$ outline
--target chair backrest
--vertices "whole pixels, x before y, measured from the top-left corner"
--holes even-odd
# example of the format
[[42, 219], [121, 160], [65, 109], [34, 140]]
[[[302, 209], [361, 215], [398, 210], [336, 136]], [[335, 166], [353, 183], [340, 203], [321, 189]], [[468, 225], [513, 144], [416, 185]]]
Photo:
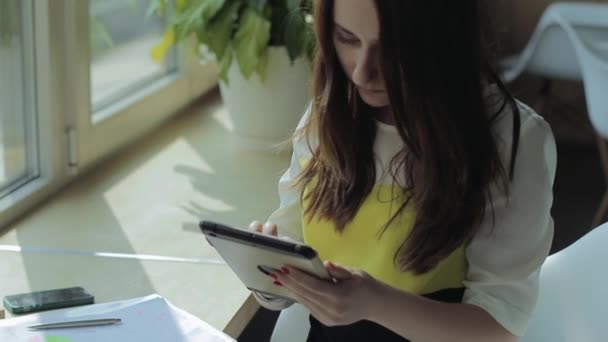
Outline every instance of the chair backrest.
[[560, 24], [573, 45], [582, 74], [589, 117], [596, 131], [607, 140], [608, 138], [608, 4], [559, 4], [554, 8], [552, 13], [555, 21]]
[[521, 73], [525, 72], [539, 76], [553, 79], [576, 80], [580, 80], [582, 77], [576, 58], [573, 46], [563, 30], [551, 20], [548, 20], [546, 12], [536, 29], [530, 41], [524, 50], [517, 58], [517, 64], [507, 70], [504, 76], [506, 80], [510, 82], [517, 78]]
[[567, 248], [549, 257], [543, 266], [540, 276], [540, 290], [537, 305], [530, 322], [528, 331], [521, 341], [526, 342], [533, 342], [608, 341], [608, 223], [595, 229]]
[[302, 305], [297, 303], [281, 312], [275, 326], [271, 337], [270, 342], [302, 342], [306, 341], [310, 327], [309, 318], [310, 312]]
[[511, 81], [518, 77], [524, 71], [551, 79], [583, 80], [587, 105], [590, 119], [596, 131], [608, 140], [608, 4], [600, 3], [570, 3], [558, 2], [549, 6], [543, 15], [530, 41], [522, 53], [503, 75], [506, 81]]
[[545, 77], [556, 79], [580, 80], [582, 78], [573, 47], [569, 39], [561, 27], [554, 19], [553, 14], [556, 4], [552, 4], [544, 12], [530, 40], [522, 52], [513, 61], [512, 65], [509, 65], [503, 76], [509, 82], [515, 80], [523, 71]]

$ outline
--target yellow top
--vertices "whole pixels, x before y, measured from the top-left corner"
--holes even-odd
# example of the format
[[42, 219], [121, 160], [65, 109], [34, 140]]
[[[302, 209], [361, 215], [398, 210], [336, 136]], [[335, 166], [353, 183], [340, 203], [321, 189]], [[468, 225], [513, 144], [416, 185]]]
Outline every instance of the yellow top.
[[[382, 229], [399, 207], [398, 203], [390, 200], [395, 196], [392, 192], [392, 185], [380, 184], [375, 186], [364, 202], [353, 220], [347, 225], [342, 233], [336, 231], [334, 224], [328, 221], [315, 218], [309, 222], [307, 218], [303, 216], [302, 225], [304, 241], [318, 252], [321, 259], [330, 261], [346, 266], [360, 269], [365, 271], [374, 277], [394, 287], [418, 294], [426, 294], [449, 288], [462, 288], [467, 268], [464, 247], [459, 248], [430, 271], [421, 275], [401, 271], [395, 259], [395, 254], [410, 233], [415, 219], [415, 213], [411, 206], [407, 207], [391, 224], [382, 234]], [[302, 213], [308, 202], [304, 201]]]

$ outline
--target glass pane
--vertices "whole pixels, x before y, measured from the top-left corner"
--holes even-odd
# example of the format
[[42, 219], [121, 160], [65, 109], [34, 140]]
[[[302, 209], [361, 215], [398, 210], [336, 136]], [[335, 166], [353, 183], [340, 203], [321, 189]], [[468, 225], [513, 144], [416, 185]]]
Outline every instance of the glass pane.
[[32, 98], [28, 93], [31, 89], [26, 82], [26, 71], [31, 71], [31, 65], [27, 65], [25, 49], [27, 45], [24, 40], [22, 7], [23, 3], [21, 0], [1, 0], [0, 5], [0, 155], [0, 198], [35, 174], [32, 158], [35, 146], [35, 138], [28, 127], [31, 126], [33, 113], [28, 112], [27, 101], [31, 102]]
[[159, 79], [175, 70], [175, 55], [173, 50], [164, 62], [156, 62], [150, 57], [153, 47], [160, 42], [164, 32], [165, 20], [153, 14], [148, 16], [147, 12], [150, 0], [90, 0], [91, 66], [91, 90], [93, 107], [96, 110], [123, 98]]

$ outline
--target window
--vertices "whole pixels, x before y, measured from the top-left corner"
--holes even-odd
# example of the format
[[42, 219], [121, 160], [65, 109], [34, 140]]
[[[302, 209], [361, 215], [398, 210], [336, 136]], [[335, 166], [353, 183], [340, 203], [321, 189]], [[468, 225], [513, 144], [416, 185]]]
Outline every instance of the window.
[[0, 131], [0, 199], [38, 176], [37, 136], [36, 131], [35, 112], [32, 76], [33, 66], [30, 58], [32, 41], [24, 19], [25, 6], [21, 0], [2, 0], [0, 4], [0, 76]]
[[193, 52], [195, 46], [183, 46], [172, 48], [163, 62], [152, 61], [151, 54], [154, 46], [161, 42], [166, 20], [153, 15], [147, 16], [149, 0], [0, 0], [0, 228], [75, 178], [111, 153], [120, 153], [121, 148], [158, 126], [192, 101], [217, 84], [217, 66], [210, 64], [202, 65]]
[[167, 20], [154, 14], [148, 15], [147, 10], [150, 2], [146, 0], [90, 0], [89, 12], [90, 17], [91, 73], [92, 102], [94, 111], [102, 108], [159, 79], [176, 71], [177, 67], [175, 49], [170, 50], [169, 55], [162, 63], [151, 60], [150, 53], [154, 46], [161, 40]]

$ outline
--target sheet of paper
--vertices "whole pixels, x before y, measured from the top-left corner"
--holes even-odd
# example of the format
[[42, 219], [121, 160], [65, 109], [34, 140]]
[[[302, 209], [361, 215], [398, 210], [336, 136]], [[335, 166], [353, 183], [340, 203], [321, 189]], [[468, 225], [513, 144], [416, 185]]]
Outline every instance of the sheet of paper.
[[[144, 297], [127, 300], [45, 312], [0, 321], [0, 341], [23, 342], [91, 342], [124, 341], [163, 342], [189, 342], [193, 341], [218, 342], [234, 342], [235, 340], [194, 316], [174, 306], [157, 294]], [[93, 327], [85, 327], [31, 331], [26, 326], [41, 323], [49, 323], [70, 320], [97, 319], [102, 318], [122, 318], [122, 324]]]

